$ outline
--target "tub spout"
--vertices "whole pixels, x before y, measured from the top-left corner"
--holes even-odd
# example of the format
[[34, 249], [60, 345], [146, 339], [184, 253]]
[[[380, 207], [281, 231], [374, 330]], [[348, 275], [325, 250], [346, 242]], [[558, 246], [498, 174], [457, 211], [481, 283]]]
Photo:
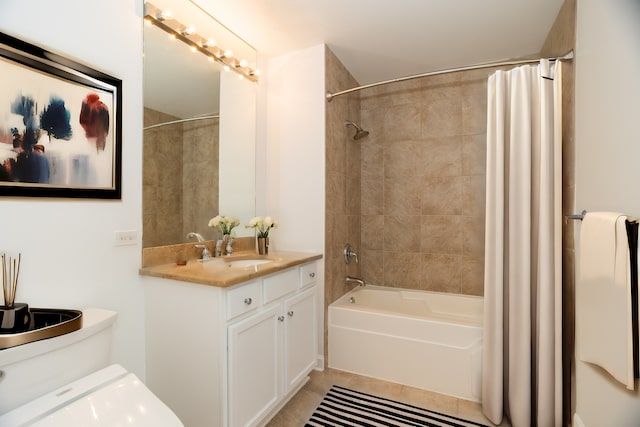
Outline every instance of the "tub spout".
[[345, 282], [348, 283], [355, 283], [359, 285], [360, 286], [365, 286], [366, 284], [364, 280], [359, 278], [348, 276], [345, 278]]

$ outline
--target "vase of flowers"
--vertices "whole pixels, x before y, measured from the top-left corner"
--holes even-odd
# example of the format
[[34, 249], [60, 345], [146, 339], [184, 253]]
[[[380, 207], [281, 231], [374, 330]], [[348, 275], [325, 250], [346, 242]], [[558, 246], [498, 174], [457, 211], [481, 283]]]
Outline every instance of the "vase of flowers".
[[277, 222], [268, 216], [264, 217], [258, 216], [260, 217], [254, 217], [246, 227], [247, 228], [254, 228], [257, 233], [257, 250], [258, 254], [263, 255], [268, 254], [269, 244], [269, 231], [273, 228], [277, 228], [278, 225]]
[[219, 215], [209, 220], [208, 226], [212, 228], [218, 228], [222, 233], [222, 239], [221, 250], [225, 253], [230, 254], [231, 231], [240, 224], [240, 220], [234, 217], [228, 217]]

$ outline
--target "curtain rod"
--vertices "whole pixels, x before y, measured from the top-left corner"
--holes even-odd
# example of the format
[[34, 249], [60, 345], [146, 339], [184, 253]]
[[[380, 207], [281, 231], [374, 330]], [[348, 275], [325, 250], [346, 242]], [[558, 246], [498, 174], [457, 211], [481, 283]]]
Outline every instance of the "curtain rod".
[[215, 115], [198, 116], [190, 118], [183, 119], [165, 122], [160, 123], [148, 126], [143, 128], [143, 130], [146, 130], [155, 128], [163, 126], [187, 122], [199, 120], [219, 118], [219, 114], [213, 114]]
[[[364, 89], [392, 83], [400, 82], [413, 79], [430, 76], [454, 72], [502, 66], [511, 65], [517, 65], [538, 62], [543, 58], [536, 59], [508, 60], [499, 62], [485, 63], [448, 69], [429, 72], [402, 77], [384, 81], [369, 84], [333, 93], [327, 92], [326, 96], [328, 103], [335, 97]], [[563, 56], [551, 58], [545, 58], [552, 61], [567, 59], [574, 59], [574, 54], [572, 49]]]

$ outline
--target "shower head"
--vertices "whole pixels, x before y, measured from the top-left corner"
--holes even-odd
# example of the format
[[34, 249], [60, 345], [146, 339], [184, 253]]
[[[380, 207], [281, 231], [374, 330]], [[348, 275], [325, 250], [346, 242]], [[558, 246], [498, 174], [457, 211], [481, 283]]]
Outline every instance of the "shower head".
[[356, 132], [354, 136], [353, 137], [354, 141], [365, 137], [369, 135], [369, 132], [363, 129], [352, 121], [347, 120], [346, 122], [345, 120], [345, 126], [349, 126], [349, 125], [353, 126], [356, 130]]

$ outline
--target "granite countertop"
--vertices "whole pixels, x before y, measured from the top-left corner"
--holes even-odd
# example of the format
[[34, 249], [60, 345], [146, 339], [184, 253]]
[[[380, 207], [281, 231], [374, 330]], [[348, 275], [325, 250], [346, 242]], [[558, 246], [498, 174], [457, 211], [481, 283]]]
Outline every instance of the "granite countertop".
[[[267, 255], [256, 255], [255, 250], [238, 252], [231, 256], [216, 257], [204, 262], [197, 259], [189, 259], [184, 266], [175, 262], [144, 266], [139, 271], [140, 275], [150, 276], [220, 287], [227, 287], [256, 278], [268, 275], [298, 265], [322, 258], [321, 254], [293, 252], [272, 252]], [[228, 262], [242, 259], [263, 259], [268, 260], [272, 262], [245, 267], [230, 267]]]

